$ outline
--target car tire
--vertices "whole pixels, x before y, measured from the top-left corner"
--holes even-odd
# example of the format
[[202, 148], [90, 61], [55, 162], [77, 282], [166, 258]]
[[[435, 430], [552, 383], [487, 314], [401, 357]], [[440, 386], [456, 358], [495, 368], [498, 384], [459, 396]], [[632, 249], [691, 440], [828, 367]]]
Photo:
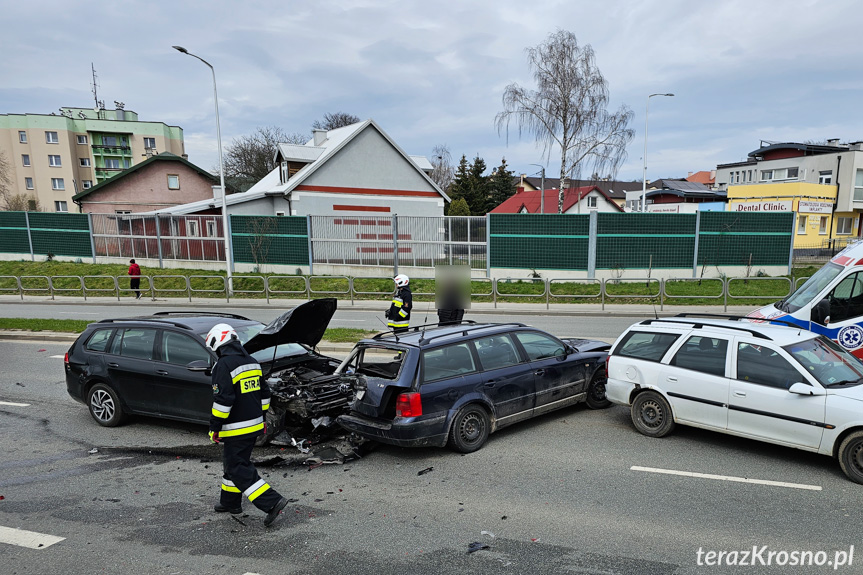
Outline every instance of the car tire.
[[476, 404], [472, 404], [461, 409], [455, 417], [452, 424], [449, 443], [453, 450], [463, 453], [470, 453], [479, 450], [486, 442], [490, 433], [490, 419], [487, 411], [482, 407]]
[[634, 425], [639, 432], [649, 437], [663, 437], [672, 431], [675, 426], [671, 407], [660, 393], [649, 390], [637, 395], [631, 406], [631, 418]]
[[87, 397], [87, 403], [91, 415], [98, 424], [107, 427], [114, 427], [120, 425], [125, 418], [125, 416], [122, 405], [115, 391], [109, 386], [103, 383], [97, 383], [90, 388]]
[[593, 377], [587, 389], [586, 404], [589, 409], [604, 409], [610, 406], [611, 402], [606, 395], [606, 386], [607, 378], [601, 368]]
[[838, 457], [841, 469], [850, 480], [863, 485], [863, 431], [856, 431], [847, 436], [840, 445], [838, 453]]

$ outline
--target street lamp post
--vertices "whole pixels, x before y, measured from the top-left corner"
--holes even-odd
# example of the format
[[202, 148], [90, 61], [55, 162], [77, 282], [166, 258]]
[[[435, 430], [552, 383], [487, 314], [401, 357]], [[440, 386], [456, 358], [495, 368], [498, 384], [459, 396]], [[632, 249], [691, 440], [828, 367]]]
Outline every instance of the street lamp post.
[[540, 210], [540, 214], [544, 214], [544, 194], [545, 174], [545, 170], [544, 166], [537, 164], [531, 164], [529, 165], [540, 167], [541, 169], [541, 179]]
[[213, 81], [217, 135], [219, 162], [221, 198], [221, 206], [226, 263], [226, 289], [229, 296], [232, 291], [233, 257], [229, 232], [227, 209], [222, 147], [216, 79], [214, 68], [211, 64], [202, 58], [196, 55], [191, 53], [182, 46], [171, 46], [176, 50], [199, 60], [209, 67], [212, 73]]
[[644, 151], [643, 149], [643, 186], [641, 200], [641, 212], [647, 212], [646, 205], [646, 171], [647, 167], [646, 160], [647, 147], [648, 125], [649, 99], [655, 96], [673, 97], [674, 93], [655, 93], [648, 95], [647, 100], [645, 118]]

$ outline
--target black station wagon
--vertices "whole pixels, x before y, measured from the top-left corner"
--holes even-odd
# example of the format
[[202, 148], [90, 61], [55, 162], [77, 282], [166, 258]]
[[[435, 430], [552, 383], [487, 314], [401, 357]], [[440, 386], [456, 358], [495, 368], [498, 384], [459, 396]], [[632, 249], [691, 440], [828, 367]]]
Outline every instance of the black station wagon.
[[350, 413], [339, 417], [337, 421], [344, 428], [370, 439], [401, 446], [450, 446], [455, 450], [466, 453], [478, 450], [493, 432], [505, 426], [548, 412], [582, 402], [595, 409], [610, 405], [605, 396], [605, 361], [610, 345], [601, 341], [568, 339], [562, 340], [540, 330], [517, 323], [497, 324], [466, 324], [443, 327], [415, 327], [397, 336], [390, 332], [360, 341], [337, 371], [356, 375], [355, 394]]

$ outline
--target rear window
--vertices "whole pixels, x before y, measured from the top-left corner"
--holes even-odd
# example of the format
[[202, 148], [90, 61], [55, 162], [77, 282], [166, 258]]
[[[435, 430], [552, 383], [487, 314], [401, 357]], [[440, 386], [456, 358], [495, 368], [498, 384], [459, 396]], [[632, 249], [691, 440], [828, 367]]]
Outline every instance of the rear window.
[[403, 349], [380, 347], [363, 347], [357, 349], [344, 366], [344, 373], [356, 373], [375, 378], [390, 380], [397, 380], [407, 352]]
[[92, 334], [85, 345], [85, 350], [97, 352], [105, 352], [113, 329], [98, 329]]
[[632, 357], [659, 362], [668, 350], [680, 336], [679, 334], [660, 333], [636, 331], [632, 331], [625, 335], [618, 348], [614, 351], [613, 355]]

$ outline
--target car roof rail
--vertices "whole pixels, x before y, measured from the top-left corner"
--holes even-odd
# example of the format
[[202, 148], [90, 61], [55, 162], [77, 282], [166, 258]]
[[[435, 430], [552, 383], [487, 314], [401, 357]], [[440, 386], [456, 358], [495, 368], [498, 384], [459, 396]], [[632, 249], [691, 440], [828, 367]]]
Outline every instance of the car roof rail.
[[[433, 323], [429, 324], [425, 324], [416, 326], [410, 326], [406, 332], [400, 332], [397, 335], [394, 330], [389, 330], [377, 333], [370, 339], [378, 339], [390, 335], [395, 335], [397, 336], [405, 333], [409, 333], [410, 331], [417, 332], [421, 329], [431, 328], [436, 327], [441, 327], [439, 323]], [[459, 323], [476, 324], [477, 322], [473, 320], [463, 320]]]
[[[639, 322], [639, 325], [650, 325], [658, 323], [683, 323], [691, 325], [693, 329], [701, 329], [706, 326], [724, 329], [742, 331], [748, 333], [753, 336], [762, 339], [773, 341], [771, 337], [752, 329], [730, 325], [719, 325], [703, 322], [699, 322], [695, 319], [687, 320], [684, 313], [680, 315], [664, 318], [649, 319]], [[801, 329], [800, 326], [794, 326]]]
[[452, 336], [460, 332], [462, 336], [466, 336], [468, 333], [484, 329], [499, 327], [529, 327], [522, 323], [512, 322], [505, 323], [494, 323], [476, 324], [463, 330], [441, 334], [433, 335], [427, 338], [423, 336], [418, 343], [421, 346], [426, 345], [432, 341], [439, 338]]
[[172, 316], [177, 315], [207, 317], [211, 316], [214, 317], [222, 317], [242, 320], [253, 321], [248, 318], [237, 314], [221, 312], [209, 312], [177, 310], [178, 311], [160, 311], [153, 314], [155, 316]]
[[102, 324], [103, 323], [125, 322], [146, 323], [151, 323], [157, 325], [165, 325], [165, 324], [191, 331], [193, 329], [188, 325], [180, 322], [167, 320], [143, 318], [113, 318], [111, 319], [103, 319], [96, 323]]
[[716, 314], [693, 312], [687, 312], [685, 313], [680, 313], [672, 317], [699, 317], [734, 320], [745, 320], [754, 323], [771, 323], [780, 324], [793, 328], [802, 329], [801, 325], [788, 321], [778, 319], [764, 318], [758, 318], [746, 316], [742, 316], [722, 314]]

